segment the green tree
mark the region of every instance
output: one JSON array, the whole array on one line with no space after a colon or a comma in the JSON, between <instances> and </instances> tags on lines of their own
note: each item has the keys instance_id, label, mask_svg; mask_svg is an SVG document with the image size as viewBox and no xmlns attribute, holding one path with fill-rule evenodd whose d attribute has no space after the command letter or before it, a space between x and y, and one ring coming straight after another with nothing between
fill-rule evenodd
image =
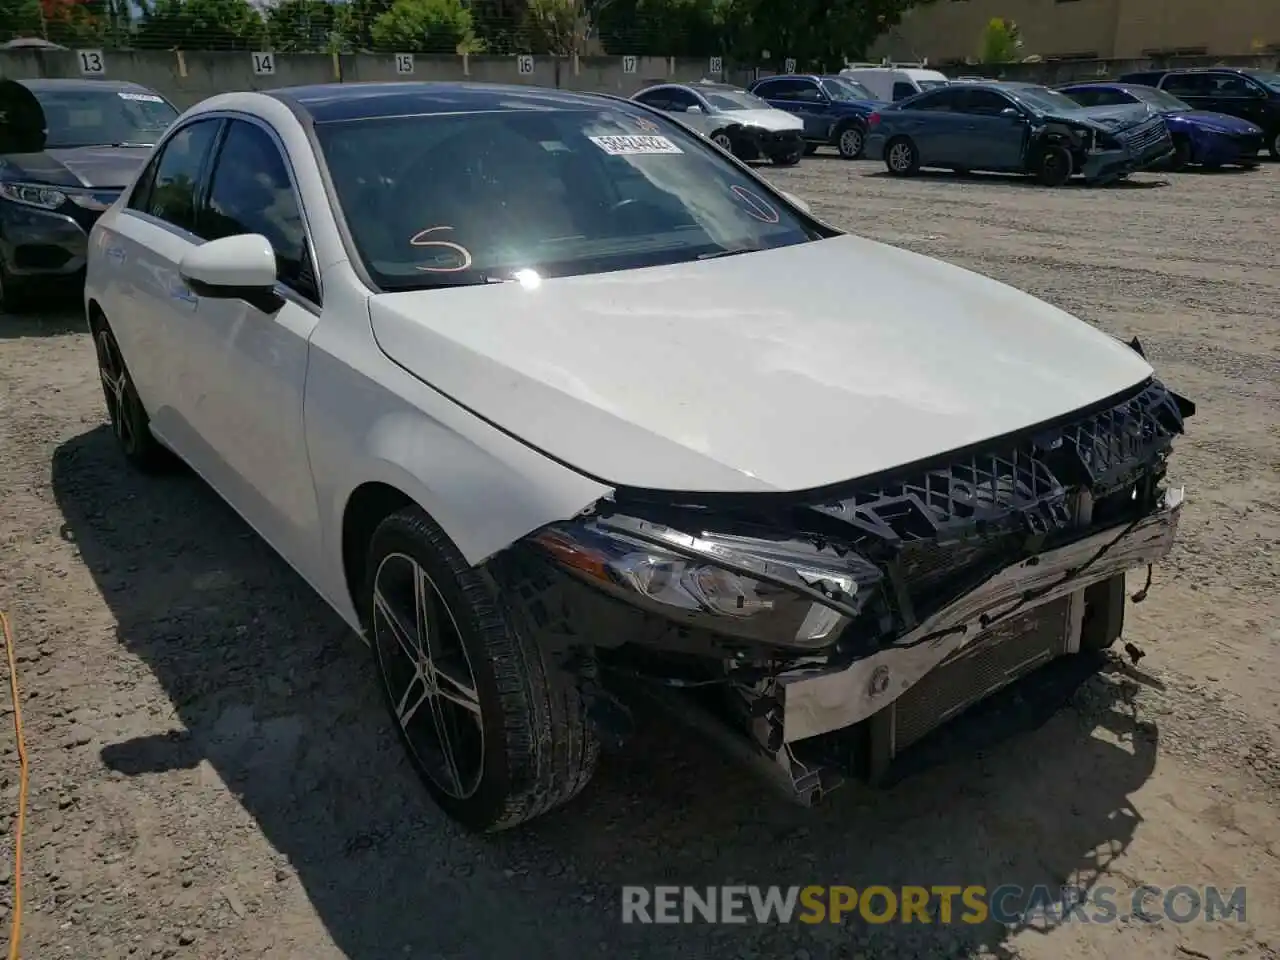
<instances>
[{"instance_id":1,"label":"green tree","mask_svg":"<svg viewBox=\"0 0 1280 960\"><path fill-rule=\"evenodd\" d=\"M459 0L394 0L390 7L373 21L369 29L373 48L386 51L452 53L462 50L475 51L475 37L470 13Z\"/></svg>"},{"instance_id":2,"label":"green tree","mask_svg":"<svg viewBox=\"0 0 1280 960\"><path fill-rule=\"evenodd\" d=\"M141 19L136 29L133 42L139 48L201 50L249 50L261 47L266 40L266 25L258 11L245 0L144 0Z\"/></svg>"},{"instance_id":3,"label":"green tree","mask_svg":"<svg viewBox=\"0 0 1280 960\"><path fill-rule=\"evenodd\" d=\"M996 64L1012 62L1020 59L1019 54L1022 44L1019 28L1014 21L1001 18L993 18L987 23L982 35L980 62L984 64Z\"/></svg>"},{"instance_id":4,"label":"green tree","mask_svg":"<svg viewBox=\"0 0 1280 960\"><path fill-rule=\"evenodd\" d=\"M266 16L267 33L271 49L281 52L311 52L332 50L338 38L338 7L326 0L283 0L267 9Z\"/></svg>"},{"instance_id":5,"label":"green tree","mask_svg":"<svg viewBox=\"0 0 1280 960\"><path fill-rule=\"evenodd\" d=\"M21 37L43 37L44 27L40 0L0 0L0 36L5 40Z\"/></svg>"}]
</instances>

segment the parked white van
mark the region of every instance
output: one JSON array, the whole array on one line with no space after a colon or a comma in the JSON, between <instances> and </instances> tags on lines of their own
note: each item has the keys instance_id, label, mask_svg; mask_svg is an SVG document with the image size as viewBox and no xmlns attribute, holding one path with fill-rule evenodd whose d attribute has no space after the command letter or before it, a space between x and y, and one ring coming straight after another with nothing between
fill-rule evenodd
<instances>
[{"instance_id":1,"label":"parked white van","mask_svg":"<svg viewBox=\"0 0 1280 960\"><path fill-rule=\"evenodd\" d=\"M935 70L917 67L881 66L853 66L841 70L840 74L865 86L881 101L897 101L932 88L946 85L950 82L945 75Z\"/></svg>"}]
</instances>

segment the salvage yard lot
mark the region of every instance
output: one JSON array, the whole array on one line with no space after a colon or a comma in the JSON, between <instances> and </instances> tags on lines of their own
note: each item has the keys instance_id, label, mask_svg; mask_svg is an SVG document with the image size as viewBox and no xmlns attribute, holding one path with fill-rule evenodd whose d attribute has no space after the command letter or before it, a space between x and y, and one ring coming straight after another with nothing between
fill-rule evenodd
<instances>
[{"instance_id":1,"label":"salvage yard lot","mask_svg":"<svg viewBox=\"0 0 1280 960\"><path fill-rule=\"evenodd\" d=\"M1143 345L1165 381L1200 405L1174 458L1173 476L1189 493L1180 543L1143 605L1131 607L1126 638L1147 654L1072 689L1063 680L1001 699L941 741L951 761L879 794L848 787L815 812L788 807L748 773L660 720L620 755L609 757L581 799L519 833L481 840L462 835L425 800L384 717L366 651L335 617L205 486L189 475L146 480L126 471L110 440L90 342L72 314L0 319L0 601L15 625L32 782L26 867L25 957L35 960L131 957L408 958L653 957L865 958L1280 958L1280 354L1280 163L1249 173L1142 175L1110 188L1046 190L1013 178L934 176L892 181L875 165L819 156L767 175L840 227L994 275ZM621 926L621 884L1098 884L1124 890L1141 885L1247 886L1247 922L1033 928ZM6 697L0 733L0 819L12 836L18 765ZM0 903L13 904L8 844L0 864ZM1036 704L1070 700L1045 722Z\"/></svg>"}]
</instances>

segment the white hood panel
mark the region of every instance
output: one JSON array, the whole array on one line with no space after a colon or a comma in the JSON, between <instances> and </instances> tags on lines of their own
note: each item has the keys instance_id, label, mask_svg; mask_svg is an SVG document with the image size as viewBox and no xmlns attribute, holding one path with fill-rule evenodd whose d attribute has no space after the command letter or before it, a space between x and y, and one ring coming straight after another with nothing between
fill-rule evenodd
<instances>
[{"instance_id":1,"label":"white hood panel","mask_svg":"<svg viewBox=\"0 0 1280 960\"><path fill-rule=\"evenodd\" d=\"M776 109L755 109L751 110L737 110L723 113L719 115L742 124L756 126L774 132L781 132L793 130L803 130L804 124L802 119L785 111Z\"/></svg>"},{"instance_id":2,"label":"white hood panel","mask_svg":"<svg viewBox=\"0 0 1280 960\"><path fill-rule=\"evenodd\" d=\"M517 283L378 295L369 304L378 343L392 359L464 406L556 459L609 484L686 491L804 490L864 476L1031 426L1089 405L1144 381L1153 371L1136 352L1086 323L1008 286L943 262L859 238L844 236L808 244L688 264L550 280L532 289Z\"/></svg>"}]
</instances>

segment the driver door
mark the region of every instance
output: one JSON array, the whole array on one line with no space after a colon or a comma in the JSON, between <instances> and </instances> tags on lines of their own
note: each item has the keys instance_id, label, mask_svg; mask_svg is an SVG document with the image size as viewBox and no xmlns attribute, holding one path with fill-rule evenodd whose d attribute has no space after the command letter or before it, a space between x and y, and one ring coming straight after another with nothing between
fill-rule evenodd
<instances>
[{"instance_id":1,"label":"driver door","mask_svg":"<svg viewBox=\"0 0 1280 960\"><path fill-rule=\"evenodd\" d=\"M966 89L961 91L960 111L963 116L963 141L966 155L972 158L967 165L975 169L995 171L1021 171L1024 167L1024 149L1028 128L1026 115L1013 101L1001 93L985 89Z\"/></svg>"}]
</instances>

